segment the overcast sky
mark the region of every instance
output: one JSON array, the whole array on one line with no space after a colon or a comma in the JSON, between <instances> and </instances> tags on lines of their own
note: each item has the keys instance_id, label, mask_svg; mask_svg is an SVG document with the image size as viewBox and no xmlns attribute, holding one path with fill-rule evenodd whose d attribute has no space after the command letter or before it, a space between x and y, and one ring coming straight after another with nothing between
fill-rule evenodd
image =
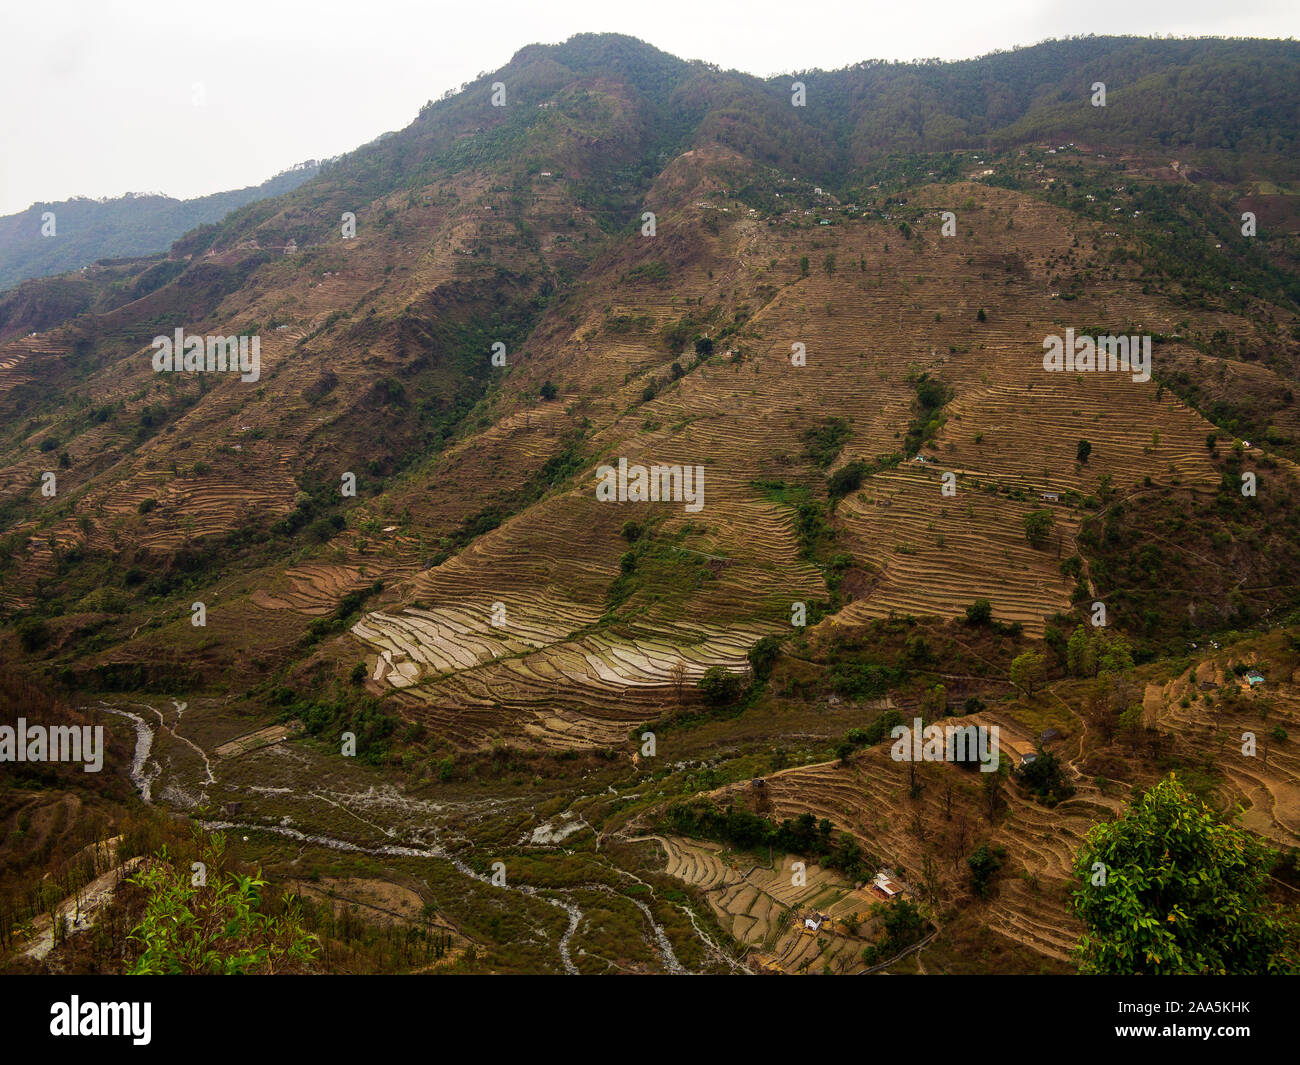
<instances>
[{"instance_id":1,"label":"overcast sky","mask_svg":"<svg viewBox=\"0 0 1300 1065\"><path fill-rule=\"evenodd\" d=\"M621 0L367 0L363 3L328 0L135 0L0 0L0 35L6 54L0 69L0 214L16 213L34 202L155 190L183 198L254 184L299 161L336 155L409 123L425 101L504 64L525 43L561 41L578 32L629 33L673 54L764 75L814 67L832 69L865 59L966 58L1050 38L1082 33L1300 37L1300 2L1293 0L826 0L655 0L643 4Z\"/></svg>"}]
</instances>

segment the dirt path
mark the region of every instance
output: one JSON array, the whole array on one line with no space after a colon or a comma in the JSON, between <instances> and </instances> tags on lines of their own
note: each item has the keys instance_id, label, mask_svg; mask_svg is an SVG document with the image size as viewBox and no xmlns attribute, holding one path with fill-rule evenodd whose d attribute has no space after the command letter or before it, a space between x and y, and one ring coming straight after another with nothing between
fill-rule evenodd
<instances>
[{"instance_id":1,"label":"dirt path","mask_svg":"<svg viewBox=\"0 0 1300 1065\"><path fill-rule=\"evenodd\" d=\"M40 961L46 958L54 946L55 922L61 922L65 935L91 929L100 911L110 903L118 887L145 859L137 855L103 874L77 892L61 901L55 908L53 921L48 914L39 915L34 923L37 934L35 940L22 950L22 955Z\"/></svg>"}]
</instances>

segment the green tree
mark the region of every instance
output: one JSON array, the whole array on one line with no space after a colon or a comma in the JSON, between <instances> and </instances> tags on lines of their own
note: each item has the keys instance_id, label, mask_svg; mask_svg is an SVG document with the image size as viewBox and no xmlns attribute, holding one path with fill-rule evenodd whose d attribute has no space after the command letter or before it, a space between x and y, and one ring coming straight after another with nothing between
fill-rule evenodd
<instances>
[{"instance_id":1,"label":"green tree","mask_svg":"<svg viewBox=\"0 0 1300 1065\"><path fill-rule=\"evenodd\" d=\"M1064 800L1074 794L1074 788L1068 781L1062 771L1060 763L1054 754L1043 750L1040 746L1037 750L1037 757L1017 771L1019 778L1036 796L1054 803Z\"/></svg>"},{"instance_id":2,"label":"green tree","mask_svg":"<svg viewBox=\"0 0 1300 1065\"><path fill-rule=\"evenodd\" d=\"M971 872L971 887L976 896L982 899L988 898L991 891L993 878L1001 868L1004 851L1001 847L990 848L986 842L966 859Z\"/></svg>"},{"instance_id":3,"label":"green tree","mask_svg":"<svg viewBox=\"0 0 1300 1065\"><path fill-rule=\"evenodd\" d=\"M1121 673L1133 668L1134 664L1131 649L1126 639L1120 633L1111 633L1106 630L1100 630L1097 635L1097 670L1098 674Z\"/></svg>"},{"instance_id":4,"label":"green tree","mask_svg":"<svg viewBox=\"0 0 1300 1065\"><path fill-rule=\"evenodd\" d=\"M774 635L761 637L750 649L747 656L755 678L762 679L768 676L780 652L780 639Z\"/></svg>"},{"instance_id":5,"label":"green tree","mask_svg":"<svg viewBox=\"0 0 1300 1065\"><path fill-rule=\"evenodd\" d=\"M992 609L990 601L986 599L978 599L964 609L967 624L979 626L988 624L992 618Z\"/></svg>"},{"instance_id":6,"label":"green tree","mask_svg":"<svg viewBox=\"0 0 1300 1065\"><path fill-rule=\"evenodd\" d=\"M1082 972L1092 974L1172 974L1239 975L1300 973L1300 932L1294 910L1285 910L1266 899L1265 889L1275 855L1262 841L1241 827L1220 823L1207 807L1183 788L1172 774L1136 800L1122 819L1093 826L1076 856L1074 870L1079 887L1074 893L1074 906L1086 929L1076 949Z\"/></svg>"},{"instance_id":7,"label":"green tree","mask_svg":"<svg viewBox=\"0 0 1300 1065\"><path fill-rule=\"evenodd\" d=\"M1078 625L1067 642L1066 663L1067 673L1072 676L1090 677L1096 674L1096 641L1091 639L1085 626Z\"/></svg>"},{"instance_id":8,"label":"green tree","mask_svg":"<svg viewBox=\"0 0 1300 1065\"><path fill-rule=\"evenodd\" d=\"M946 688L942 683L938 683L927 692L923 693L921 699L921 705L922 717L927 721L946 716L948 707Z\"/></svg>"},{"instance_id":9,"label":"green tree","mask_svg":"<svg viewBox=\"0 0 1300 1065\"><path fill-rule=\"evenodd\" d=\"M808 256L804 255L799 259L800 277L807 277L809 273L809 269L810 265Z\"/></svg>"},{"instance_id":10,"label":"green tree","mask_svg":"<svg viewBox=\"0 0 1300 1065\"><path fill-rule=\"evenodd\" d=\"M1085 439L1081 439L1078 443L1076 453L1076 458L1079 463L1086 463L1090 455L1092 448L1091 443Z\"/></svg>"},{"instance_id":11,"label":"green tree","mask_svg":"<svg viewBox=\"0 0 1300 1065\"><path fill-rule=\"evenodd\" d=\"M878 903L872 907L872 914L879 919L884 933L879 943L868 945L863 952L863 957L868 965L888 960L923 938L929 927L919 908L905 898L899 897L888 903Z\"/></svg>"},{"instance_id":12,"label":"green tree","mask_svg":"<svg viewBox=\"0 0 1300 1065\"><path fill-rule=\"evenodd\" d=\"M1067 642L1066 655L1066 672L1073 676L1090 677L1102 674L1118 674L1133 668L1134 664L1131 648L1127 640L1122 634L1102 628L1095 628L1082 624L1077 626Z\"/></svg>"},{"instance_id":13,"label":"green tree","mask_svg":"<svg viewBox=\"0 0 1300 1065\"><path fill-rule=\"evenodd\" d=\"M307 970L318 949L316 938L304 929L296 906L291 900L279 917L265 911L261 893L267 883L258 872L248 876L228 870L224 836L217 832L208 837L196 830L197 858L206 868L205 882L195 885L190 864L172 861L165 847L130 879L147 893L143 918L129 936L144 948L130 970L133 975L185 974L266 974Z\"/></svg>"},{"instance_id":14,"label":"green tree","mask_svg":"<svg viewBox=\"0 0 1300 1065\"><path fill-rule=\"evenodd\" d=\"M720 666L711 666L699 679L697 686L711 705L723 705L734 701L739 697L742 685L740 677Z\"/></svg>"},{"instance_id":15,"label":"green tree","mask_svg":"<svg viewBox=\"0 0 1300 1065\"><path fill-rule=\"evenodd\" d=\"M1050 510L1042 509L1027 513L1023 519L1023 524L1027 541L1035 548L1041 548L1046 544L1049 534L1054 524L1054 516Z\"/></svg>"},{"instance_id":16,"label":"green tree","mask_svg":"<svg viewBox=\"0 0 1300 1065\"><path fill-rule=\"evenodd\" d=\"M1032 696L1035 686L1042 683L1046 678L1046 659L1041 652L1027 651L1013 659L1010 669L1010 679L1013 684L1025 691L1028 696Z\"/></svg>"}]
</instances>

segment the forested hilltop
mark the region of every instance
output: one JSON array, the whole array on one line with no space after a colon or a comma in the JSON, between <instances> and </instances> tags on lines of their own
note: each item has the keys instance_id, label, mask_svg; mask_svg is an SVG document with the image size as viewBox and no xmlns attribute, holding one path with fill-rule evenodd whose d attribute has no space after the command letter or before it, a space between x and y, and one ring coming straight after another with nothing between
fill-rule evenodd
<instances>
[{"instance_id":1,"label":"forested hilltop","mask_svg":"<svg viewBox=\"0 0 1300 1065\"><path fill-rule=\"evenodd\" d=\"M21 212L0 218L0 290L22 281L78 269L100 260L146 255L165 251L174 240L200 224L214 222L245 204L291 191L315 175L320 167L314 160L286 170L259 185L183 200L153 193L130 193L111 199L74 198L58 202L38 202ZM54 213L54 235L44 235L46 213Z\"/></svg>"}]
</instances>

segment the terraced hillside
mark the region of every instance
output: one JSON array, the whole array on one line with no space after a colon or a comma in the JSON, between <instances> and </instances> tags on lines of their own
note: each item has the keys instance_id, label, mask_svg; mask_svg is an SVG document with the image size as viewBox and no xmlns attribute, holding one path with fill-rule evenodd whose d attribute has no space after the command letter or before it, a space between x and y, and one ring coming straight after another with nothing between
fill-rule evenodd
<instances>
[{"instance_id":1,"label":"terraced hillside","mask_svg":"<svg viewBox=\"0 0 1300 1065\"><path fill-rule=\"evenodd\" d=\"M809 814L853 835L865 851L924 889L936 914L969 919L974 912L980 925L1053 962L1069 962L1081 930L1071 906L1071 894L1080 886L1073 866L1084 835L1093 825L1120 816L1131 796L1164 767L1179 766L1222 814L1293 854L1300 837L1296 817L1300 786L1293 733L1297 722L1295 652L1278 634L1249 647L1186 659L1178 667L1150 666L1123 682L1140 713L1131 724L1118 727L1099 705L1113 688L1063 680L1035 698L1007 700L999 709L949 719L943 724L998 726L1004 773L988 777L941 762L917 764L915 792L909 763L893 757L890 740L850 759L789 768L767 775L762 786L761 814L774 822ZM1073 791L1069 797L1046 805L1005 771L1042 746L1051 725L1047 749L1062 760ZM965 859L979 843L1001 851L995 889L986 901L973 893ZM705 860L688 861L669 851L668 869L711 890L729 879ZM710 793L709 800L718 807L753 808L757 789L744 780ZM1256 689L1240 677L1247 667L1266 670L1268 681ZM1259 740L1247 752L1244 737Z\"/></svg>"},{"instance_id":2,"label":"terraced hillside","mask_svg":"<svg viewBox=\"0 0 1300 1065\"><path fill-rule=\"evenodd\" d=\"M412 125L332 162L302 186L184 235L164 256L25 285L0 304L0 653L29 679L148 746L128 777L139 797L251 835L286 884L321 861L320 920L357 884L396 884L394 929L429 905L462 970L864 972L886 926L864 873L894 869L934 935L889 971L1068 970L1080 928L1068 903L1080 841L1169 770L1228 818L1288 849L1297 843L1291 634L1300 619L1300 410L1300 240L1290 126L1270 120L1300 67L1293 42L1058 41L965 65L867 66L809 76L810 106L791 108L788 86L678 60L625 37L585 36L521 50L505 68L422 110ZM1073 792L1045 802L1016 777L990 788L953 765L902 766L869 734L889 713L997 726L1017 761L1043 743L1062 760ZM806 813L852 835L874 867L812 854L806 891L734 840L685 838L666 811L696 799L779 821ZM154 370L155 339L256 336L260 361L243 373ZM1104 372L1044 368L1052 338L1121 336L1149 340L1151 365ZM1193 136L1115 119L1168 101L1167 78L1228 118ZM1160 75L1116 90L1112 115L1098 117L1072 86L1140 60ZM969 887L969 860L981 845L1003 851L988 897ZM1235 665L1264 667L1268 686L1237 697ZM934 118L910 132L896 110L922 99ZM825 935L796 927L805 906L832 917ZM1259 760L1243 760L1237 726L1261 738ZM1277 80L1230 79L1268 59ZM496 854L511 868L504 896L490 871ZM660 499L628 491L642 467ZM510 107L492 106L492 82L509 84ZM611 471L634 471L608 498Z\"/></svg>"},{"instance_id":3,"label":"terraced hillside","mask_svg":"<svg viewBox=\"0 0 1300 1065\"><path fill-rule=\"evenodd\" d=\"M715 913L735 939L750 946L744 960L756 971L794 973L830 971L839 974L858 974L867 968L861 955L874 929L874 922L862 919L881 898L845 883L832 872L813 865L803 870L807 882L797 886L793 882L791 858L779 866L742 868L729 861L719 846L672 838L656 838L666 854L666 872L701 890ZM819 925L814 928L805 923L810 918Z\"/></svg>"}]
</instances>

